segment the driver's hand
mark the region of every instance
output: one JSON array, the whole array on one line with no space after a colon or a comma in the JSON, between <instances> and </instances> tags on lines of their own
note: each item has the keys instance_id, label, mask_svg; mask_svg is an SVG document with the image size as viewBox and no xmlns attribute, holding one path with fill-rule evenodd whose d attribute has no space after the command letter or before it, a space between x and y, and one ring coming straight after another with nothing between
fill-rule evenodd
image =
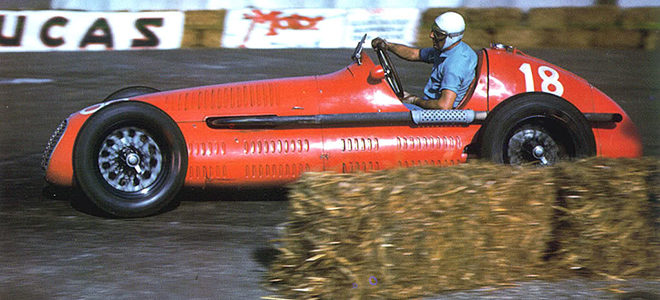
<instances>
[{"instance_id":1,"label":"driver's hand","mask_svg":"<svg viewBox=\"0 0 660 300\"><path fill-rule=\"evenodd\" d=\"M408 93L409 92L404 91L404 95L402 99L401 98L401 102L408 104L415 104L416 101L420 99L418 96Z\"/></svg>"},{"instance_id":2,"label":"driver's hand","mask_svg":"<svg viewBox=\"0 0 660 300\"><path fill-rule=\"evenodd\" d=\"M379 37L375 37L371 42L372 48L375 49L387 50L387 41Z\"/></svg>"}]
</instances>

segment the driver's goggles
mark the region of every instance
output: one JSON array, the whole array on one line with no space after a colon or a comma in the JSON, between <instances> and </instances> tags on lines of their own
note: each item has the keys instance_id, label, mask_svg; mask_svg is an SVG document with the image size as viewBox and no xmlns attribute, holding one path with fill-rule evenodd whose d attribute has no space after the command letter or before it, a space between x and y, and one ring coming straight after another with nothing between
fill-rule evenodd
<instances>
[{"instance_id":1,"label":"driver's goggles","mask_svg":"<svg viewBox=\"0 0 660 300\"><path fill-rule=\"evenodd\" d=\"M464 31L459 32L455 33L448 33L445 31L439 28L439 26L435 23L432 24L431 30L433 34L435 39L440 40L442 40L448 37L452 38L460 35L464 33Z\"/></svg>"}]
</instances>

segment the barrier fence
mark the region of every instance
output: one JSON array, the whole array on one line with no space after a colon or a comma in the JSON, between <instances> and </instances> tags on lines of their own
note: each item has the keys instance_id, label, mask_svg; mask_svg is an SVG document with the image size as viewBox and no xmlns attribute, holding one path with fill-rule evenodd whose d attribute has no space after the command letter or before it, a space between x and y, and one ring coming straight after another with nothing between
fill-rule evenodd
<instances>
[{"instance_id":1,"label":"barrier fence","mask_svg":"<svg viewBox=\"0 0 660 300\"><path fill-rule=\"evenodd\" d=\"M603 5L586 7L536 8L526 11L516 8L433 8L426 10L414 8L355 9L286 9L280 10L258 9L126 12L91 12L50 10L38 11L0 11L0 52L41 51L76 51L191 48L199 47L256 48L352 48L362 34L367 33L370 38L380 36L392 41L424 47L430 46L429 29L434 17L447 10L457 11L465 17L467 24L464 40L474 48L486 47L492 41L524 48L610 48L656 50L660 28L660 7L623 8Z\"/></svg>"}]
</instances>

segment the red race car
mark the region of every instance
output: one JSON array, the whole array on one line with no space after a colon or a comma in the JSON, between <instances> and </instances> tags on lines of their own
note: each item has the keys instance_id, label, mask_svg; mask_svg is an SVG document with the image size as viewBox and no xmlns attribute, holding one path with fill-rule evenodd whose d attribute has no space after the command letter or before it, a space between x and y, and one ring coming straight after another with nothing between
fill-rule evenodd
<instances>
[{"instance_id":1,"label":"red race car","mask_svg":"<svg viewBox=\"0 0 660 300\"><path fill-rule=\"evenodd\" d=\"M364 37L354 51L352 65L327 75L224 84L161 92L148 87L131 87L113 93L105 101L72 114L56 129L45 150L43 163L48 183L80 188L91 202L109 214L122 217L137 217L157 213L173 201L181 186L273 186L291 182L307 171L355 172L424 165L453 165L477 157L507 164L536 163L549 166L559 160L585 156L636 157L641 155L640 137L630 118L613 100L581 78L558 67L507 46L497 45L479 51L476 77L466 99L454 110L430 110L410 111L399 100L403 94L402 85L386 51L375 50L381 65L376 65L363 51Z\"/></svg>"}]
</instances>

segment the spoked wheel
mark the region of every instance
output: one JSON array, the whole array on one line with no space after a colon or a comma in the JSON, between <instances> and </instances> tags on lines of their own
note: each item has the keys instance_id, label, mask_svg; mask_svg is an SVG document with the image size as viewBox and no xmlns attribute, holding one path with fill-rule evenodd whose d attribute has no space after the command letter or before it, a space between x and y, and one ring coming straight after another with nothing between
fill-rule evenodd
<instances>
[{"instance_id":1,"label":"spoked wheel","mask_svg":"<svg viewBox=\"0 0 660 300\"><path fill-rule=\"evenodd\" d=\"M148 191L160 176L163 171L163 158L162 151L149 132L143 129L135 127L123 127L115 130L105 137L98 155L98 167L99 171L106 183L116 190L129 193L142 192Z\"/></svg>"},{"instance_id":2,"label":"spoked wheel","mask_svg":"<svg viewBox=\"0 0 660 300\"><path fill-rule=\"evenodd\" d=\"M561 143L559 143L543 128L539 126L525 125L513 133L506 146L507 152L505 163L516 165L535 163L543 166L555 164L561 160L569 158L566 151Z\"/></svg>"},{"instance_id":3,"label":"spoked wheel","mask_svg":"<svg viewBox=\"0 0 660 300\"><path fill-rule=\"evenodd\" d=\"M81 129L74 148L74 172L77 184L91 202L106 213L120 217L140 217L157 213L172 203L184 181L187 167L187 148L181 132L175 122L160 109L145 103L134 101L126 101L111 104L103 108L90 117Z\"/></svg>"},{"instance_id":4,"label":"spoked wheel","mask_svg":"<svg viewBox=\"0 0 660 300\"><path fill-rule=\"evenodd\" d=\"M380 64L384 71L386 80L394 92L400 99L404 97L404 91L399 77L397 71L396 71L386 50L379 48L375 48Z\"/></svg>"},{"instance_id":5,"label":"spoked wheel","mask_svg":"<svg viewBox=\"0 0 660 300\"><path fill-rule=\"evenodd\" d=\"M531 163L545 166L554 164L562 160L592 156L596 155L596 147L593 132L588 122L582 113L570 103L565 100L553 95L540 93L529 93L509 100L495 107L488 117L480 132L480 157L499 163L518 165Z\"/></svg>"}]
</instances>

